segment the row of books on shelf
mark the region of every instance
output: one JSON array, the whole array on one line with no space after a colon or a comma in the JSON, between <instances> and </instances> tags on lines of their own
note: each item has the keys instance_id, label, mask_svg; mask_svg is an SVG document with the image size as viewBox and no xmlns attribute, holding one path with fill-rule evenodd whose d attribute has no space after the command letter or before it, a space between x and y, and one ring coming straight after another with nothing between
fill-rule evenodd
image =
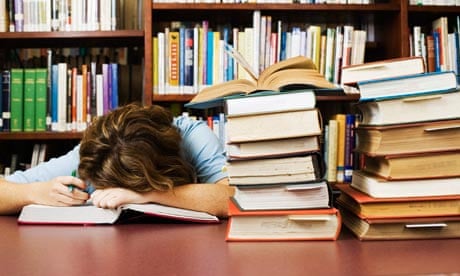
<instances>
[{"instance_id":1,"label":"row of books on shelf","mask_svg":"<svg viewBox=\"0 0 460 276\"><path fill-rule=\"evenodd\" d=\"M458 0L408 0L410 5L425 6L460 6L460 1Z\"/></svg>"},{"instance_id":2,"label":"row of books on shelf","mask_svg":"<svg viewBox=\"0 0 460 276\"><path fill-rule=\"evenodd\" d=\"M1 78L1 126L3 131L44 131L48 130L57 131L79 131L84 130L94 117L99 116L118 106L118 63L106 63L98 65L94 61L88 65L84 64L79 67L71 67L66 63L52 64L50 70L46 68L11 68L2 71Z\"/></svg>"},{"instance_id":3,"label":"row of books on shelf","mask_svg":"<svg viewBox=\"0 0 460 276\"><path fill-rule=\"evenodd\" d=\"M431 30L427 30L418 25L413 26L410 38L411 56L422 56L427 67L427 72L442 71L454 71L459 76L460 58L459 53L460 43L459 33L460 27L460 17L456 16L456 25L452 30L450 29L454 22L448 22L448 17L444 16L435 19L432 23Z\"/></svg>"},{"instance_id":4,"label":"row of books on shelf","mask_svg":"<svg viewBox=\"0 0 460 276\"><path fill-rule=\"evenodd\" d=\"M263 4L267 3L282 4L373 4L375 0L153 0L153 3L252 3Z\"/></svg>"},{"instance_id":5,"label":"row of books on shelf","mask_svg":"<svg viewBox=\"0 0 460 276\"><path fill-rule=\"evenodd\" d=\"M32 150L32 154L28 160L30 162L24 162L20 161L20 156L16 153L12 154L9 164L1 164L0 167L1 170L0 173L3 177L5 177L13 173L17 170L24 170L29 168L34 167L46 160L47 156L48 145L45 143L34 143Z\"/></svg>"},{"instance_id":6,"label":"row of books on shelf","mask_svg":"<svg viewBox=\"0 0 460 276\"><path fill-rule=\"evenodd\" d=\"M87 0L83 1L77 0L54 0L50 1L46 0L17 0L13 1L0 1L0 32L28 32L51 31L107 31L123 29L139 30L143 28L143 0L128 1L120 0Z\"/></svg>"},{"instance_id":7,"label":"row of books on shelf","mask_svg":"<svg viewBox=\"0 0 460 276\"><path fill-rule=\"evenodd\" d=\"M270 16L261 15L261 11L254 11L252 25L244 27L210 26L207 20L193 23L174 22L155 35L153 39L153 79L154 93L163 94L184 94L197 93L203 88L232 80L240 79L255 80L269 67L281 61L298 56L304 56L311 59L319 73L332 83L340 83L340 75L342 67L362 63L364 59L367 32L351 25L342 25L335 27L328 27L317 25L310 25L306 27L290 26L281 20L276 20Z\"/></svg>"}]
</instances>

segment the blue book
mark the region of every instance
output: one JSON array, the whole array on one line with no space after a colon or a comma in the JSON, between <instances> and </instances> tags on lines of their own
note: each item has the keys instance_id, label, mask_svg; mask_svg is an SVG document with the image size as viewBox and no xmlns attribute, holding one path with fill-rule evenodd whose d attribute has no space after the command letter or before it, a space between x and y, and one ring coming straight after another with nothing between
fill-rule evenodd
<instances>
[{"instance_id":1,"label":"blue book","mask_svg":"<svg viewBox=\"0 0 460 276\"><path fill-rule=\"evenodd\" d=\"M432 35L433 35L434 47L435 65L435 70L436 72L441 71L441 59L440 55L441 55L440 41L440 37L438 32L434 31Z\"/></svg>"},{"instance_id":2,"label":"blue book","mask_svg":"<svg viewBox=\"0 0 460 276\"><path fill-rule=\"evenodd\" d=\"M188 28L186 29L185 30L185 43L184 56L183 54L184 62L183 60L184 66L182 71L181 69L181 76L183 73L183 81L184 79L183 85L186 86L191 87L195 84L193 83L194 77L194 62L193 64L194 58L194 29L192 28Z\"/></svg>"},{"instance_id":3,"label":"blue book","mask_svg":"<svg viewBox=\"0 0 460 276\"><path fill-rule=\"evenodd\" d=\"M354 132L355 122L355 114L346 114L345 121L345 149L344 172L344 183L351 183L353 170L354 166L354 160L355 136Z\"/></svg>"},{"instance_id":4,"label":"blue book","mask_svg":"<svg viewBox=\"0 0 460 276\"><path fill-rule=\"evenodd\" d=\"M51 104L51 121L52 125L57 125L58 123L58 65L54 63L51 67L51 100L50 98Z\"/></svg>"},{"instance_id":5,"label":"blue book","mask_svg":"<svg viewBox=\"0 0 460 276\"><path fill-rule=\"evenodd\" d=\"M110 64L111 72L112 93L111 102L111 109L114 109L118 107L119 106L118 83L118 63L112 63Z\"/></svg>"},{"instance_id":6,"label":"blue book","mask_svg":"<svg viewBox=\"0 0 460 276\"><path fill-rule=\"evenodd\" d=\"M455 72L451 71L440 71L438 72L432 72L403 76L365 81L358 82L357 84L360 94L360 101L366 101L390 99L412 96L417 96L450 92L457 90L457 81Z\"/></svg>"},{"instance_id":7,"label":"blue book","mask_svg":"<svg viewBox=\"0 0 460 276\"><path fill-rule=\"evenodd\" d=\"M186 68L185 62L186 56L185 58L186 45L185 47L186 41L186 30L184 26L179 27L179 89L183 91L183 89L185 85L185 66Z\"/></svg>"}]
</instances>

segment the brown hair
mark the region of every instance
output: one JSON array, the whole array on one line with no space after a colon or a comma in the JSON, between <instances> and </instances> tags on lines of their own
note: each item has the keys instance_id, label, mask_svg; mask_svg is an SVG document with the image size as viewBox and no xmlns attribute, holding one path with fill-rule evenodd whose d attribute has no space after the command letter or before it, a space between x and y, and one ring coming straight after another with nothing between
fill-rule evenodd
<instances>
[{"instance_id":1,"label":"brown hair","mask_svg":"<svg viewBox=\"0 0 460 276\"><path fill-rule=\"evenodd\" d=\"M181 136L178 130L173 124L173 117L169 110L159 106L142 106L138 104L130 104L114 110L106 115L100 117L93 122L85 132L80 147L80 162L78 172L82 179L91 181L95 188L120 187L127 188L139 192L144 192L154 190L166 191L174 186L195 182L195 176L193 168L183 157L181 151Z\"/></svg>"}]
</instances>

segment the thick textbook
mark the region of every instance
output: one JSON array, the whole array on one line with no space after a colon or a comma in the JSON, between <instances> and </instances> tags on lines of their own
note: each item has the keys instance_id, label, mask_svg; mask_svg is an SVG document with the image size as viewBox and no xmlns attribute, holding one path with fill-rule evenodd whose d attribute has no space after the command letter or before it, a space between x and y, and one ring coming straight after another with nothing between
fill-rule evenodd
<instances>
[{"instance_id":1,"label":"thick textbook","mask_svg":"<svg viewBox=\"0 0 460 276\"><path fill-rule=\"evenodd\" d=\"M353 85L358 82L386 78L396 77L427 72L426 71L422 56L410 56L412 57L395 58L387 59L359 64L349 65L342 68L341 77L341 84Z\"/></svg>"},{"instance_id":2,"label":"thick textbook","mask_svg":"<svg viewBox=\"0 0 460 276\"><path fill-rule=\"evenodd\" d=\"M341 227L341 216L337 209L333 208L295 210L277 210L255 211L242 211L229 199L229 215L226 238L227 241L272 241L295 240L337 240Z\"/></svg>"},{"instance_id":3,"label":"thick textbook","mask_svg":"<svg viewBox=\"0 0 460 276\"><path fill-rule=\"evenodd\" d=\"M115 209L107 209L99 208L89 203L85 205L65 207L35 205L35 204L24 206L18 218L18 223L23 224L82 224L86 225L99 224L111 224L126 223L135 220L153 218L158 218L192 222L212 223L219 222L218 218L207 213L151 203L147 204L127 204Z\"/></svg>"},{"instance_id":4,"label":"thick textbook","mask_svg":"<svg viewBox=\"0 0 460 276\"><path fill-rule=\"evenodd\" d=\"M318 71L311 59L303 56L297 56L279 62L272 65L267 68L258 76L253 76L253 79L237 79L207 87L200 91L190 102L190 104L212 101L226 96L233 95L249 94L254 92L263 90L276 91L290 90L298 88L336 88L336 86L325 79Z\"/></svg>"},{"instance_id":5,"label":"thick textbook","mask_svg":"<svg viewBox=\"0 0 460 276\"><path fill-rule=\"evenodd\" d=\"M458 107L460 103L460 90L449 93L436 93L429 95L404 97L402 98L382 100L362 102L356 105L360 112L360 124L375 125L395 124L449 119L460 118L460 110Z\"/></svg>"},{"instance_id":6,"label":"thick textbook","mask_svg":"<svg viewBox=\"0 0 460 276\"><path fill-rule=\"evenodd\" d=\"M400 98L398 97L427 95L444 92L451 92L457 90L457 81L455 73L452 71L440 71L438 72L430 72L418 74L389 78L358 82L357 84L360 94L360 101L365 101L383 99Z\"/></svg>"},{"instance_id":7,"label":"thick textbook","mask_svg":"<svg viewBox=\"0 0 460 276\"><path fill-rule=\"evenodd\" d=\"M375 198L406 197L438 196L460 195L460 177L456 177L433 179L400 180L388 180L365 172L361 170L354 170L352 178L351 187L352 187Z\"/></svg>"},{"instance_id":8,"label":"thick textbook","mask_svg":"<svg viewBox=\"0 0 460 276\"><path fill-rule=\"evenodd\" d=\"M371 126L359 125L355 130L356 136L358 140L356 151L372 156L377 155L389 155L415 153L445 151L452 150L456 150L460 148L460 118L453 120L445 120L422 122L402 124L398 124L381 126Z\"/></svg>"},{"instance_id":9,"label":"thick textbook","mask_svg":"<svg viewBox=\"0 0 460 276\"><path fill-rule=\"evenodd\" d=\"M340 195L336 198L336 203L339 207L339 209L344 208L352 212L360 217L373 218L415 217L436 216L448 216L459 215L460 201L460 195L440 196L406 197L400 197L378 198L372 197L354 188L347 184L336 184L335 187L340 191Z\"/></svg>"},{"instance_id":10,"label":"thick textbook","mask_svg":"<svg viewBox=\"0 0 460 276\"><path fill-rule=\"evenodd\" d=\"M302 90L296 90L280 92L272 91L263 91L250 94L246 96L231 96L224 98L224 111L227 116L232 116L279 112L292 111L306 109L310 109L316 107L316 99L314 91L310 89L304 89Z\"/></svg>"},{"instance_id":11,"label":"thick textbook","mask_svg":"<svg viewBox=\"0 0 460 276\"><path fill-rule=\"evenodd\" d=\"M309 183L287 184L260 185L250 186L236 186L235 193L231 200L242 210L278 210L301 209L309 209L326 208L330 207L330 199L328 187L326 181L320 181Z\"/></svg>"},{"instance_id":12,"label":"thick textbook","mask_svg":"<svg viewBox=\"0 0 460 276\"><path fill-rule=\"evenodd\" d=\"M364 164L362 169L367 172L371 173L390 180L398 179L400 180L409 179L439 178L460 176L460 150L454 151L432 152L427 153L409 154L402 154L382 156L366 156L364 159Z\"/></svg>"},{"instance_id":13,"label":"thick textbook","mask_svg":"<svg viewBox=\"0 0 460 276\"><path fill-rule=\"evenodd\" d=\"M323 174L323 170L320 157L316 154L308 154L310 155L276 158L270 158L246 160L237 160L228 162L225 169L228 172L229 180L230 185L257 185L283 183L291 183L310 182L319 180Z\"/></svg>"},{"instance_id":14,"label":"thick textbook","mask_svg":"<svg viewBox=\"0 0 460 276\"><path fill-rule=\"evenodd\" d=\"M312 136L308 136L260 141L252 141L235 143L226 145L226 150L227 158L231 160L279 157L301 155L320 151L320 135L314 135Z\"/></svg>"},{"instance_id":15,"label":"thick textbook","mask_svg":"<svg viewBox=\"0 0 460 276\"><path fill-rule=\"evenodd\" d=\"M341 210L343 224L348 228L361 240L397 240L420 239L431 239L456 238L460 238L460 216L429 217L409 218L391 218L379 219L361 218L351 212L345 210Z\"/></svg>"},{"instance_id":16,"label":"thick textbook","mask_svg":"<svg viewBox=\"0 0 460 276\"><path fill-rule=\"evenodd\" d=\"M241 116L227 116L227 122L225 126L228 143L233 143L279 139L299 137L316 135L320 135L322 130L321 121L321 117L317 108L300 110L260 114L256 114Z\"/></svg>"}]
</instances>

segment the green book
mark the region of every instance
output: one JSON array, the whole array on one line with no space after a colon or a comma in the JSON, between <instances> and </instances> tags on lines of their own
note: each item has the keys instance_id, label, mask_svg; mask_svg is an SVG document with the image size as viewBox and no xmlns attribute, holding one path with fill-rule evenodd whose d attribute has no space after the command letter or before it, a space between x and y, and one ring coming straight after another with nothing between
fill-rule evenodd
<instances>
[{"instance_id":1,"label":"green book","mask_svg":"<svg viewBox=\"0 0 460 276\"><path fill-rule=\"evenodd\" d=\"M23 124L24 131L29 131L27 132L35 131L35 97L36 91L35 92L36 83L35 85L36 79L36 68L25 68L24 71L24 126Z\"/></svg>"},{"instance_id":2,"label":"green book","mask_svg":"<svg viewBox=\"0 0 460 276\"><path fill-rule=\"evenodd\" d=\"M11 124L10 128L12 132L23 131L23 115L24 93L24 70L21 68L11 68L11 84L10 88L11 98Z\"/></svg>"},{"instance_id":3,"label":"green book","mask_svg":"<svg viewBox=\"0 0 460 276\"><path fill-rule=\"evenodd\" d=\"M47 84L48 70L45 68L37 68L36 71L35 95L35 131L46 131L46 126L47 104Z\"/></svg>"}]
</instances>

